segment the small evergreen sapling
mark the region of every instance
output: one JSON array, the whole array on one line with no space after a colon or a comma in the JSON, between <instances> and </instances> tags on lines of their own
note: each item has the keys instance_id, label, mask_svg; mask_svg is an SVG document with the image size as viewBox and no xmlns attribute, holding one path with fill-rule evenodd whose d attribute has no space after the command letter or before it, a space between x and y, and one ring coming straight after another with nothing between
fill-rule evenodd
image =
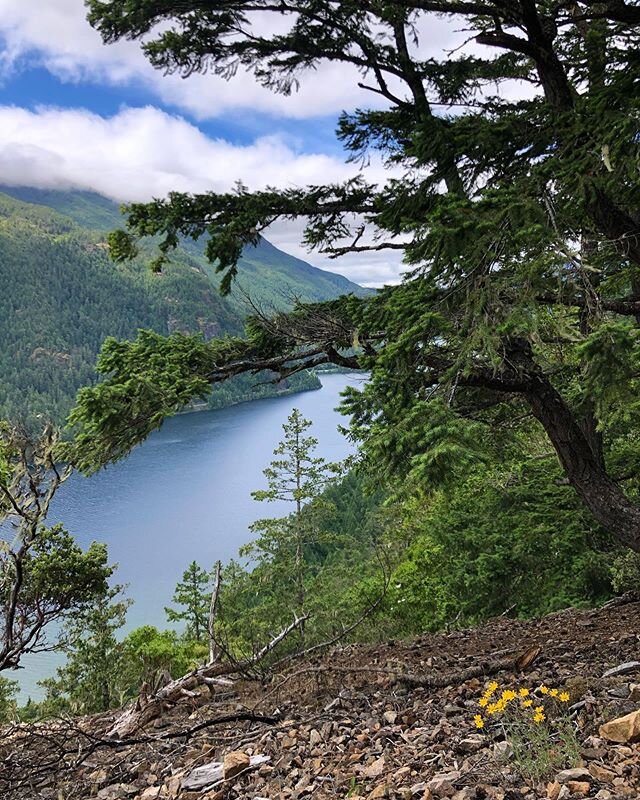
<instances>
[{"instance_id":1,"label":"small evergreen sapling","mask_svg":"<svg viewBox=\"0 0 640 800\"><path fill-rule=\"evenodd\" d=\"M251 531L259 534L258 538L241 549L241 553L271 567L275 579L293 587L296 615L301 616L305 613L306 577L310 548L321 541L320 517L329 508L321 496L328 485L340 472L340 466L314 455L318 442L316 438L306 434L312 424L298 409L294 409L283 426L284 438L273 451L276 457L264 471L268 488L253 492L252 496L258 501L287 503L293 505L293 513L283 517L260 519L251 526Z\"/></svg>"},{"instance_id":2,"label":"small evergreen sapling","mask_svg":"<svg viewBox=\"0 0 640 800\"><path fill-rule=\"evenodd\" d=\"M180 611L166 606L165 611L169 623L183 621L187 624L185 636L199 643L205 641L207 636L211 583L211 575L197 564L194 559L183 573L182 580L176 586L173 597L173 602L180 607Z\"/></svg>"}]
</instances>

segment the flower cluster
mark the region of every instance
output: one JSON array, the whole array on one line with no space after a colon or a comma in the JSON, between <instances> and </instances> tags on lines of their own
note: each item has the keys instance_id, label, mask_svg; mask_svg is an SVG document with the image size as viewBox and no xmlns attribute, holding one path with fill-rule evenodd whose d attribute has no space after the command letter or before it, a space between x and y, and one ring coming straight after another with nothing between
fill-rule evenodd
<instances>
[{"instance_id":1,"label":"flower cluster","mask_svg":"<svg viewBox=\"0 0 640 800\"><path fill-rule=\"evenodd\" d=\"M510 704L515 704L524 710L532 709L532 721L537 724L545 721L546 717L544 699L551 698L560 703L569 703L570 696L568 692L548 687L544 684L531 691L526 687L521 687L517 690L505 689L498 695L499 684L492 680L477 703L487 716L500 715L506 711ZM485 719L481 713L474 715L474 723L477 729L485 728ZM537 699L540 704L535 704ZM542 700L538 699L541 694Z\"/></svg>"}]
</instances>

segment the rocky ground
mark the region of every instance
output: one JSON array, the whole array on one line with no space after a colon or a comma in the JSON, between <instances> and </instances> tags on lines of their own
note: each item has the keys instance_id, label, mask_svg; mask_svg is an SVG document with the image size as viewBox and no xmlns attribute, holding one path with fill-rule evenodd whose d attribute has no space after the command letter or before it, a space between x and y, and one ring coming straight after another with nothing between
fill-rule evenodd
<instances>
[{"instance_id":1,"label":"rocky ground","mask_svg":"<svg viewBox=\"0 0 640 800\"><path fill-rule=\"evenodd\" d=\"M115 715L7 729L0 741L0 797L10 800L222 800L358 798L518 800L580 798L640 798L640 603L628 597L598 610L566 610L532 622L500 618L474 629L373 646L348 646L307 661L293 663L260 681L240 681L198 691L127 741L105 739ZM477 703L493 679L500 684L490 700L499 698L502 690L528 688L534 707L543 704L549 718L537 725L530 721L531 740L518 738L500 714L489 715ZM549 760L547 775L530 777L542 760L528 761L527 748L537 742ZM539 690L543 685L571 695L563 705ZM572 759L553 764L570 745L576 745ZM477 730L473 717L480 712L486 725Z\"/></svg>"}]
</instances>

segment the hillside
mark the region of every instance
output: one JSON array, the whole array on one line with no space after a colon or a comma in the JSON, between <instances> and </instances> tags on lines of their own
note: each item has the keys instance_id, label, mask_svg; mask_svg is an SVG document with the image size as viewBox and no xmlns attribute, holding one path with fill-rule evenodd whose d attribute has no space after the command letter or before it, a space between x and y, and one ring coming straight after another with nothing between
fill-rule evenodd
<instances>
[{"instance_id":1,"label":"hillside","mask_svg":"<svg viewBox=\"0 0 640 800\"><path fill-rule=\"evenodd\" d=\"M102 800L242 800L249 798L408 800L519 800L585 798L608 800L639 797L640 779L640 664L637 660L640 602L628 595L595 610L568 609L530 622L497 617L479 628L378 645L345 647L248 679L246 675L197 687L194 680L182 700L127 740L105 736L121 711L67 722L5 728L0 786L8 800L64 797L73 800L96 796ZM526 687L549 714L549 723L530 731L549 731L545 752L557 763L528 762L519 749L515 727L486 715L487 724L478 731L473 722L492 679L500 691ZM568 728L563 739L553 732L563 718ZM639 721L635 730L615 721L623 717ZM562 764L558 756L570 745L576 749ZM528 771L546 765L546 773L533 778ZM554 701L551 690L562 692L562 702Z\"/></svg>"},{"instance_id":2,"label":"hillside","mask_svg":"<svg viewBox=\"0 0 640 800\"><path fill-rule=\"evenodd\" d=\"M145 266L144 255L134 263L116 266L109 260L104 242L107 231L122 224L118 207L106 198L88 192L56 191L3 187L0 196L0 313L3 323L0 333L0 417L33 419L41 414L63 422L78 388L95 380L94 363L102 342L108 335L123 339L134 337L138 328L149 328L164 334L174 331L201 332L206 338L241 333L248 308L245 293L256 303L267 308L283 308L295 297L305 300L329 299L344 293L365 291L343 277L313 267L281 251L264 240L255 248L248 248L242 260L241 279L229 298L221 298L217 290L218 281L196 242L181 248L161 275L152 275ZM245 377L216 390L210 401L211 408L264 394L317 386L315 377L302 375L276 390L269 385L254 389L255 380Z\"/></svg>"}]
</instances>

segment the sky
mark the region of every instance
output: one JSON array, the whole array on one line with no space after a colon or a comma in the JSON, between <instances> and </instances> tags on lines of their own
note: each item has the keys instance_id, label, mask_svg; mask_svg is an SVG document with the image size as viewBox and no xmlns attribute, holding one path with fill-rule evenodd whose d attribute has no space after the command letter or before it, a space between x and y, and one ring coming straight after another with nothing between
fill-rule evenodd
<instances>
[{"instance_id":1,"label":"sky","mask_svg":"<svg viewBox=\"0 0 640 800\"><path fill-rule=\"evenodd\" d=\"M376 104L376 96L357 88L358 75L344 65L324 65L302 78L300 89L289 96L275 94L257 84L252 76L241 72L229 82L215 75L167 76L149 66L136 41L105 45L85 20L84 0L0 0L0 183L51 188L77 188L97 191L120 202L148 200L174 190L191 192L228 190L240 179L251 189L274 186L302 186L346 179L359 172L359 166L347 163L333 132L339 112ZM268 231L267 238L286 251L368 286L397 281L403 268L397 253L356 254L334 261L300 246L301 224L279 222ZM452 40L452 33L433 24L424 39L440 51ZM366 177L371 181L384 181L384 167L373 158ZM264 25L279 24L269 16Z\"/></svg>"}]
</instances>

